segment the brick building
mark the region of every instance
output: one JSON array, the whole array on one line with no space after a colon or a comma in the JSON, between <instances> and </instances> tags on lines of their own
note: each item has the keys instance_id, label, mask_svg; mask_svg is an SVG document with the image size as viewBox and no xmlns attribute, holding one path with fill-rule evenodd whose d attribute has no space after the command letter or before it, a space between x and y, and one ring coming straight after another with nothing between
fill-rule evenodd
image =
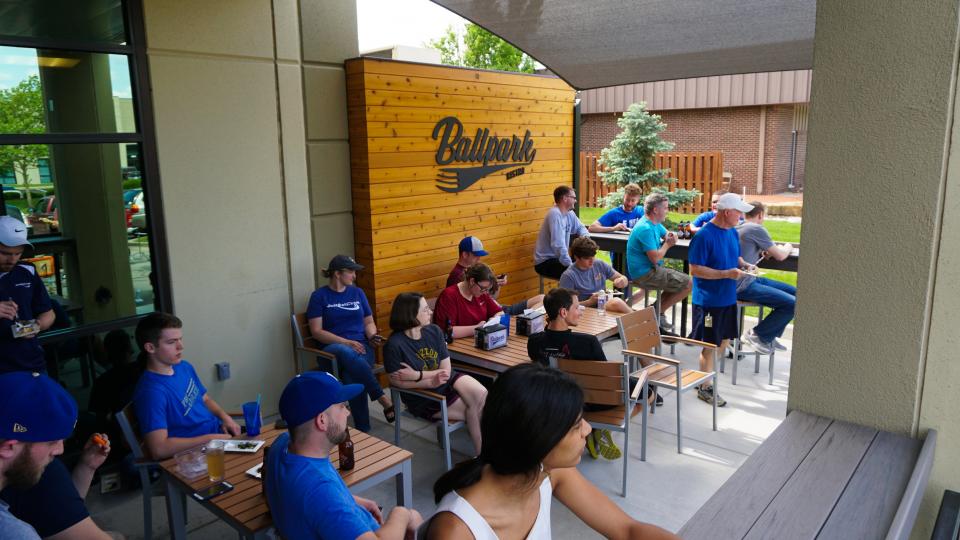
<instances>
[{"instance_id":1,"label":"brick building","mask_svg":"<svg viewBox=\"0 0 960 540\"><path fill-rule=\"evenodd\" d=\"M674 151L721 151L724 155L724 171L730 174L731 189L750 194L770 194L801 190L803 186L807 131L806 126L811 74L809 70L721 76L637 84L583 91L581 95L581 151L600 152L620 130L616 123L617 118L634 102L645 101L650 111L660 115L667 126L662 138L675 144Z\"/></svg>"}]
</instances>

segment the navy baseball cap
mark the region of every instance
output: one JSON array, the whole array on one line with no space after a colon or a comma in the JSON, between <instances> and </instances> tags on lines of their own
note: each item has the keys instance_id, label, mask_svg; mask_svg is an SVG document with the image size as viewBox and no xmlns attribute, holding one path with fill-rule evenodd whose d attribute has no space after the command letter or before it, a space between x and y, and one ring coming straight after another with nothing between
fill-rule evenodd
<instances>
[{"instance_id":1,"label":"navy baseball cap","mask_svg":"<svg viewBox=\"0 0 960 540\"><path fill-rule=\"evenodd\" d=\"M359 384L342 385L334 376L326 372L311 371L295 376L286 386L281 396L279 404L280 415L290 428L298 426L315 417L332 405L346 401L360 394L363 390L363 386Z\"/></svg>"},{"instance_id":2,"label":"navy baseball cap","mask_svg":"<svg viewBox=\"0 0 960 540\"><path fill-rule=\"evenodd\" d=\"M74 399L60 384L43 374L21 371L0 374L0 439L9 439L26 442L48 442L66 439L71 435L78 417L78 407Z\"/></svg>"},{"instance_id":3,"label":"navy baseball cap","mask_svg":"<svg viewBox=\"0 0 960 540\"><path fill-rule=\"evenodd\" d=\"M488 255L488 252L484 250L482 242L477 238L473 236L469 236L462 239L459 244L459 252L469 252L476 256L484 256Z\"/></svg>"},{"instance_id":4,"label":"navy baseball cap","mask_svg":"<svg viewBox=\"0 0 960 540\"><path fill-rule=\"evenodd\" d=\"M337 255L332 258L326 270L330 272L346 269L355 270L355 271L362 270L364 267L356 262L353 258L345 255Z\"/></svg>"}]
</instances>

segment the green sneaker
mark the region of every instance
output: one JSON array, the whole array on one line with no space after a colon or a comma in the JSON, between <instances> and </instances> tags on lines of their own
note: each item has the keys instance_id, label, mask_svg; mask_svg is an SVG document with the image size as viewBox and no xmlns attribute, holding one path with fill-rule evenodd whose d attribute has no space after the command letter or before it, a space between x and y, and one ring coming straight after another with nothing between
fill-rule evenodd
<instances>
[{"instance_id":1,"label":"green sneaker","mask_svg":"<svg viewBox=\"0 0 960 540\"><path fill-rule=\"evenodd\" d=\"M600 455L606 459L611 460L615 460L622 457L622 452L614 442L610 430L594 430L595 437Z\"/></svg>"},{"instance_id":2,"label":"green sneaker","mask_svg":"<svg viewBox=\"0 0 960 540\"><path fill-rule=\"evenodd\" d=\"M596 447L594 435L596 433L596 429L587 436L586 440L586 444L589 455L594 459L598 459L599 455Z\"/></svg>"}]
</instances>

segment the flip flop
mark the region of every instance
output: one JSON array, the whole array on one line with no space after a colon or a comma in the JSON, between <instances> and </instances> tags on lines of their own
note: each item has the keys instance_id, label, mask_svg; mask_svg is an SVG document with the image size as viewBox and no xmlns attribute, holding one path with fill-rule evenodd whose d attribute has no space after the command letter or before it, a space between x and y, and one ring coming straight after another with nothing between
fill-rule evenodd
<instances>
[{"instance_id":1,"label":"flip flop","mask_svg":"<svg viewBox=\"0 0 960 540\"><path fill-rule=\"evenodd\" d=\"M392 405L383 409L385 419L388 423L392 423L396 420L395 405Z\"/></svg>"}]
</instances>

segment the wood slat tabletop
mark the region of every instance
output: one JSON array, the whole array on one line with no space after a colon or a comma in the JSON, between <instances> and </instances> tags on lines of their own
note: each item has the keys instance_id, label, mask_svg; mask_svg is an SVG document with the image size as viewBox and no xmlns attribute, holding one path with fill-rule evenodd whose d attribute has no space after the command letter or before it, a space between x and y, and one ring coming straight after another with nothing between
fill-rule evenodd
<instances>
[{"instance_id":1,"label":"wood slat tabletop","mask_svg":"<svg viewBox=\"0 0 960 540\"><path fill-rule=\"evenodd\" d=\"M527 352L527 336L521 336L516 333L516 317L510 317L510 334L506 346L488 351L475 347L473 337L456 339L448 348L452 358L459 361L500 372L505 371L511 367L530 361ZM585 333L596 336L600 341L618 335L617 322L618 314L608 312L602 316L595 308L584 308L578 325L572 329L576 332Z\"/></svg>"},{"instance_id":2,"label":"wood slat tabletop","mask_svg":"<svg viewBox=\"0 0 960 540\"><path fill-rule=\"evenodd\" d=\"M271 427L260 433L255 439L267 441L265 445L255 453L226 453L225 458L225 480L235 486L232 491L201 504L209 506L223 519L232 519L234 528L240 526L251 534L273 525L267 507L260 480L247 475L246 471L263 461L264 448L271 445L278 436L287 430ZM357 430L351 430L351 438L354 442L355 462L354 470L340 474L348 487L367 479L398 463L411 458L413 453ZM165 473L176 479L180 488L188 494L212 484L206 476L193 480L186 478L178 472L175 460L171 458L160 463ZM339 453L335 448L329 457L335 469L339 467Z\"/></svg>"}]
</instances>

